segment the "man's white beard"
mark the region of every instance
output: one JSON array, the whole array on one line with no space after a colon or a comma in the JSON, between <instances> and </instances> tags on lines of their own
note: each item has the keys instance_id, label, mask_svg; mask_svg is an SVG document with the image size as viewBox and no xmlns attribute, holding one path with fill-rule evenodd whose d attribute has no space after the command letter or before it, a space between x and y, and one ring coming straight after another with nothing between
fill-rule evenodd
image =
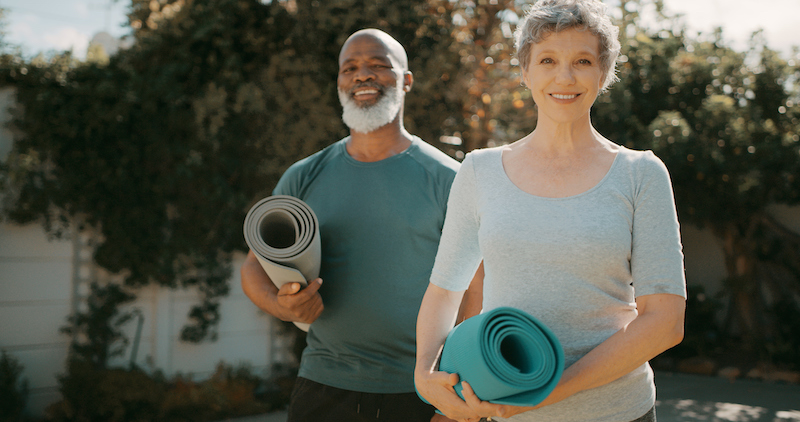
<instances>
[{"instance_id":1,"label":"man's white beard","mask_svg":"<svg viewBox=\"0 0 800 422\"><path fill-rule=\"evenodd\" d=\"M402 106L402 99L399 93L400 89L396 86L390 86L385 88L382 96L376 103L370 106L360 107L350 94L338 88L339 98L343 108L342 118L345 124L351 129L357 132L364 133L369 133L393 121L397 116Z\"/></svg>"}]
</instances>

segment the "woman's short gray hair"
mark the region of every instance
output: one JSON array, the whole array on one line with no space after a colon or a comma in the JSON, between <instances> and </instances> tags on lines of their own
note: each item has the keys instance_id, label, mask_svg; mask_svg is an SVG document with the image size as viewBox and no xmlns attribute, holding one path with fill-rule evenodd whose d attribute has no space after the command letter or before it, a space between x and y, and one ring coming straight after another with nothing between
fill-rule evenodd
<instances>
[{"instance_id":1,"label":"woman's short gray hair","mask_svg":"<svg viewBox=\"0 0 800 422\"><path fill-rule=\"evenodd\" d=\"M619 30L611 21L608 15L606 6L599 0L540 0L528 11L516 30L515 38L518 59L522 68L528 69L532 45L541 41L550 34L573 28L588 31L599 38L600 65L605 76L602 92L618 80L616 73L616 61L620 53Z\"/></svg>"}]
</instances>

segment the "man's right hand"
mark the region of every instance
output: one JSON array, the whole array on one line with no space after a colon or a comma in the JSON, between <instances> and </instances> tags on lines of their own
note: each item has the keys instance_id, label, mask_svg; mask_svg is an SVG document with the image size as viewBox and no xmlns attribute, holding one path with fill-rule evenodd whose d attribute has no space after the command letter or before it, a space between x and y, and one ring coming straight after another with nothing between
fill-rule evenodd
<instances>
[{"instance_id":1,"label":"man's right hand","mask_svg":"<svg viewBox=\"0 0 800 422\"><path fill-rule=\"evenodd\" d=\"M322 283L322 279L318 278L310 282L307 287L301 288L300 282L286 283L278 289L263 269L251 250L241 268L241 283L243 291L254 304L264 311L284 321L311 323L318 318L324 308L321 296L318 291Z\"/></svg>"},{"instance_id":2,"label":"man's right hand","mask_svg":"<svg viewBox=\"0 0 800 422\"><path fill-rule=\"evenodd\" d=\"M317 278L309 283L307 287L303 288L300 284L295 282L283 284L278 291L276 301L278 306L281 310L280 315L275 315L285 321L311 323L318 318L324 308L321 296L318 291L322 283L322 278Z\"/></svg>"}]
</instances>

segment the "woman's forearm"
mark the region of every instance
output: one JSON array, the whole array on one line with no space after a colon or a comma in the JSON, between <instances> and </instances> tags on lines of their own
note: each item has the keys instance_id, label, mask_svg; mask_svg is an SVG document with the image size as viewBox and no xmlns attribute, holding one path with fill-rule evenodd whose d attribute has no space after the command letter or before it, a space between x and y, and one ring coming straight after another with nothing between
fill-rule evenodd
<instances>
[{"instance_id":1,"label":"woman's forearm","mask_svg":"<svg viewBox=\"0 0 800 422\"><path fill-rule=\"evenodd\" d=\"M462 298L464 292L452 292L434 285L430 284L423 299L417 322L417 360L414 377L418 393L448 417L459 420L466 419L478 419L481 415L476 412L456 394L453 388L459 381L458 375L438 371L437 362L439 355L449 331L453 328Z\"/></svg>"},{"instance_id":2,"label":"woman's forearm","mask_svg":"<svg viewBox=\"0 0 800 422\"><path fill-rule=\"evenodd\" d=\"M552 394L542 405L552 404L576 393L607 384L629 373L664 351L678 344L683 339L685 300L680 296L668 294L655 294L641 297L637 299L639 314L630 324L610 337L564 371L561 381Z\"/></svg>"},{"instance_id":3,"label":"woman's forearm","mask_svg":"<svg viewBox=\"0 0 800 422\"><path fill-rule=\"evenodd\" d=\"M440 351L448 333L455 325L457 313L459 309L464 292L452 292L432 284L429 284L422 301L417 320L417 362L416 371L430 372L435 370L435 365Z\"/></svg>"}]
</instances>

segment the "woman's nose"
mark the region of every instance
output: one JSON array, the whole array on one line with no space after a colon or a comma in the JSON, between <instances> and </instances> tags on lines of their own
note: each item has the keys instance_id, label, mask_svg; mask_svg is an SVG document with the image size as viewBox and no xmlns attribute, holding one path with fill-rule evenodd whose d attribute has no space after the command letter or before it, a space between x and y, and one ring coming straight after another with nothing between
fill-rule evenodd
<instances>
[{"instance_id":1,"label":"woman's nose","mask_svg":"<svg viewBox=\"0 0 800 422\"><path fill-rule=\"evenodd\" d=\"M559 67L556 77L556 82L563 84L569 85L574 83L575 79L572 67L567 65Z\"/></svg>"}]
</instances>

